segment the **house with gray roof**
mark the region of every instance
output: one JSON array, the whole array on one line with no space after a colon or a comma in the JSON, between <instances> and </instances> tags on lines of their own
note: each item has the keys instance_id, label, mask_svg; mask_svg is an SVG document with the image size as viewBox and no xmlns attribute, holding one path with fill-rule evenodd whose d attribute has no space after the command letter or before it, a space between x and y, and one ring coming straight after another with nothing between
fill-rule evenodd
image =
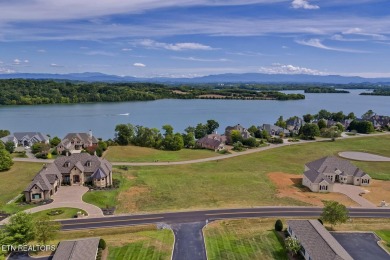
<instances>
[{"instance_id":1,"label":"house with gray roof","mask_svg":"<svg viewBox=\"0 0 390 260\"><path fill-rule=\"evenodd\" d=\"M57 150L58 154L62 154L64 152L74 153L78 153L85 148L98 145L98 140L97 138L93 136L92 132L90 129L89 133L71 133L67 134L57 146Z\"/></svg>"},{"instance_id":2,"label":"house with gray roof","mask_svg":"<svg viewBox=\"0 0 390 260\"><path fill-rule=\"evenodd\" d=\"M112 165L107 160L85 153L78 154L73 154L70 156L60 156L51 164L44 166L41 171L37 174L29 185L24 191L24 194L27 202L37 202L50 199L57 191L61 185L81 185L88 184L97 187L108 187L112 185Z\"/></svg>"},{"instance_id":3,"label":"house with gray roof","mask_svg":"<svg viewBox=\"0 0 390 260\"><path fill-rule=\"evenodd\" d=\"M290 236L296 238L300 242L301 246L300 252L305 259L310 260L354 260L351 256L346 250L325 228L318 220L287 220L288 228L288 232Z\"/></svg>"},{"instance_id":4,"label":"house with gray roof","mask_svg":"<svg viewBox=\"0 0 390 260\"><path fill-rule=\"evenodd\" d=\"M84 238L86 239L71 240L61 241L58 246L53 256L52 260L96 260L97 256L100 238Z\"/></svg>"},{"instance_id":5,"label":"house with gray roof","mask_svg":"<svg viewBox=\"0 0 390 260\"><path fill-rule=\"evenodd\" d=\"M2 142L5 143L9 141L14 142L15 146L16 147L21 146L25 147L26 146L31 146L36 143L44 143L48 144L49 142L49 136L43 134L39 132L16 132L12 134L2 138L1 139Z\"/></svg>"},{"instance_id":6,"label":"house with gray roof","mask_svg":"<svg viewBox=\"0 0 390 260\"><path fill-rule=\"evenodd\" d=\"M249 131L244 127L239 124L238 124L234 126L229 126L225 128L226 144L232 144L232 140L231 135L232 131L239 131L243 139L247 139L251 137L251 135Z\"/></svg>"},{"instance_id":7,"label":"house with gray roof","mask_svg":"<svg viewBox=\"0 0 390 260\"><path fill-rule=\"evenodd\" d=\"M296 134L298 134L299 130L305 123L303 119L299 117L296 116L291 118L286 121L286 128L287 130Z\"/></svg>"},{"instance_id":8,"label":"house with gray roof","mask_svg":"<svg viewBox=\"0 0 390 260\"><path fill-rule=\"evenodd\" d=\"M349 184L357 186L366 186L370 184L371 177L366 173L351 163L347 160L334 156L328 156L305 164L304 176L303 177L302 184L307 187L314 192L333 192L333 183L338 183Z\"/></svg>"},{"instance_id":9,"label":"house with gray roof","mask_svg":"<svg viewBox=\"0 0 390 260\"><path fill-rule=\"evenodd\" d=\"M196 142L196 147L199 148L203 148L211 150L214 150L215 152L220 151L225 149L224 142L222 141L222 137L214 136L209 135L199 139Z\"/></svg>"},{"instance_id":10,"label":"house with gray roof","mask_svg":"<svg viewBox=\"0 0 390 260\"><path fill-rule=\"evenodd\" d=\"M265 131L271 136L279 136L281 134L285 135L283 136L288 136L290 135L290 131L288 130L275 125L268 124L264 124L261 126L257 128L261 131Z\"/></svg>"}]
</instances>

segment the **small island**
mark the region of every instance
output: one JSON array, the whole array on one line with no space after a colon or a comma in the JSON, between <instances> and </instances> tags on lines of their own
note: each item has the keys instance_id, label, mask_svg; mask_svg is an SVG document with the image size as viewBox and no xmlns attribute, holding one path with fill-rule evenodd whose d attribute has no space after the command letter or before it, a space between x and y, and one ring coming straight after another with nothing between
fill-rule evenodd
<instances>
[{"instance_id":1,"label":"small island","mask_svg":"<svg viewBox=\"0 0 390 260\"><path fill-rule=\"evenodd\" d=\"M338 90L334 88L330 87L310 87L306 89L305 88L304 93L350 93L349 91L345 90Z\"/></svg>"},{"instance_id":2,"label":"small island","mask_svg":"<svg viewBox=\"0 0 390 260\"><path fill-rule=\"evenodd\" d=\"M94 82L95 83L45 80L11 79L6 80L0 80L0 105L27 105L50 104L64 104L110 102L139 101L145 101L163 99L226 99L249 100L294 100L305 99L304 94L287 94L273 90L271 91L261 91L242 89L232 86L222 88L215 86L206 86L202 85L194 87L184 86L172 86L163 84L149 83L116 83Z\"/></svg>"},{"instance_id":3,"label":"small island","mask_svg":"<svg viewBox=\"0 0 390 260\"><path fill-rule=\"evenodd\" d=\"M390 89L375 89L371 92L366 92L360 93L360 95L364 95L381 96L390 96Z\"/></svg>"}]
</instances>

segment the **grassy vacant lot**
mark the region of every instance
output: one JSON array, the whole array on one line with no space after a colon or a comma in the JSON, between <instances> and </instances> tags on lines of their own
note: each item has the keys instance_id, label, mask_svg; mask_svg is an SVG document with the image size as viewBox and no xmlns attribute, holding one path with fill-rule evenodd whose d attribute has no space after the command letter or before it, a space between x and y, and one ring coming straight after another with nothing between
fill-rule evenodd
<instances>
[{"instance_id":1,"label":"grassy vacant lot","mask_svg":"<svg viewBox=\"0 0 390 260\"><path fill-rule=\"evenodd\" d=\"M46 216L48 216L50 220L75 218L73 217L78 213L76 212L81 212L87 215L85 211L77 208L68 208L64 207L62 208L58 208L46 210L34 213L32 215L35 219ZM63 212L63 213L56 215L52 216L47 214L49 213L57 210L62 210Z\"/></svg>"},{"instance_id":2,"label":"grassy vacant lot","mask_svg":"<svg viewBox=\"0 0 390 260\"><path fill-rule=\"evenodd\" d=\"M73 231L61 231L55 240L49 242L48 244L56 244L62 240L70 240L91 237L98 237L102 238L106 241L108 249L108 260L125 259L157 259L155 260L171 259L171 255L174 239L173 232L170 230L157 230L155 225L144 225L146 226L123 227ZM36 242L32 242L33 245Z\"/></svg>"},{"instance_id":3,"label":"grassy vacant lot","mask_svg":"<svg viewBox=\"0 0 390 260\"><path fill-rule=\"evenodd\" d=\"M217 153L209 150L201 149L183 149L179 151L165 151L149 148L134 146L111 146L104 155L107 160L114 162L151 162L158 161L162 162L171 161L182 161L198 159L212 157L221 155Z\"/></svg>"},{"instance_id":4,"label":"grassy vacant lot","mask_svg":"<svg viewBox=\"0 0 390 260\"><path fill-rule=\"evenodd\" d=\"M289 198L280 198L277 194L276 186L266 175L271 172L279 172L302 175L304 163L329 155L335 155L341 151L365 151L390 156L390 150L383 146L384 142L390 141L390 136L359 138L329 142L310 143L287 146L239 157L204 163L184 165L138 167L129 167L128 171L121 170L122 176L126 176L125 181L132 188L119 192L118 199L118 212L143 212L181 210L189 210L205 208L241 207L276 205L308 205L307 203ZM378 175L377 163L363 163L362 169L369 173L372 177L390 180L390 171L384 175Z\"/></svg>"},{"instance_id":5,"label":"grassy vacant lot","mask_svg":"<svg viewBox=\"0 0 390 260\"><path fill-rule=\"evenodd\" d=\"M275 220L271 219L245 219L241 220L226 220L213 222L206 226L203 231L205 236L207 256L209 260L229 259L233 260L238 259L243 260L248 259L287 259L287 253L273 229Z\"/></svg>"},{"instance_id":6,"label":"grassy vacant lot","mask_svg":"<svg viewBox=\"0 0 390 260\"><path fill-rule=\"evenodd\" d=\"M15 212L19 210L29 208L19 206L13 203L6 205L5 204L20 194L28 185L41 168L43 163L34 163L18 162L14 162L14 164L10 170L1 172L0 173L1 180L0 185L0 209L9 212Z\"/></svg>"}]
</instances>

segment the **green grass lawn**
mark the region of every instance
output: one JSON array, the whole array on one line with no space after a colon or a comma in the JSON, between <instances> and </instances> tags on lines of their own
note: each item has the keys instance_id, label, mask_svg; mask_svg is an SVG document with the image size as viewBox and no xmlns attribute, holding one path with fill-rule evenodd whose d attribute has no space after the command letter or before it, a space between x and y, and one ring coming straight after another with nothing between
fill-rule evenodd
<instances>
[{"instance_id":1,"label":"green grass lawn","mask_svg":"<svg viewBox=\"0 0 390 260\"><path fill-rule=\"evenodd\" d=\"M238 259L242 260L261 259L287 259L287 253L283 246L280 242L276 234L273 230L275 220L261 219L244 219L240 220L227 220L212 222L203 229L206 243L206 248L208 259L212 260L229 259L233 260Z\"/></svg>"},{"instance_id":2,"label":"green grass lawn","mask_svg":"<svg viewBox=\"0 0 390 260\"><path fill-rule=\"evenodd\" d=\"M127 259L136 259L167 260L171 259L171 255L174 241L174 236L172 230L157 230L156 225L145 225L141 226L136 226L113 228L109 228L69 231L60 231L54 240L48 242L47 244L57 245L60 241L86 238L91 237L98 237L103 238L106 242L108 250L108 260ZM37 241L33 241L29 244L39 244ZM45 255L42 251L39 256Z\"/></svg>"},{"instance_id":3,"label":"green grass lawn","mask_svg":"<svg viewBox=\"0 0 390 260\"><path fill-rule=\"evenodd\" d=\"M362 150L379 154L390 155L390 149L382 147L383 142L390 141L390 136L374 137L360 138L331 142L309 143L282 147L239 157L204 163L184 165L137 167L129 167L128 171L122 173L131 179L130 190L119 193L118 206L118 212L144 212L178 210L188 210L209 208L242 207L280 205L308 205L304 203L288 198L277 198L274 185L265 175L270 172L282 172L302 175L304 163L329 155L335 155L341 151L350 151ZM390 172L379 175L380 169L377 163L362 163L362 169L369 173L372 177L386 180L390 180ZM384 164L380 163L385 168Z\"/></svg>"},{"instance_id":4,"label":"green grass lawn","mask_svg":"<svg viewBox=\"0 0 390 260\"><path fill-rule=\"evenodd\" d=\"M41 168L42 167L42 163L15 162L10 170L0 172L1 179L0 186L0 210L3 210L9 213L12 213L32 207L33 206L19 206L13 203L6 205L7 201L8 202L20 194L28 185Z\"/></svg>"},{"instance_id":5,"label":"green grass lawn","mask_svg":"<svg viewBox=\"0 0 390 260\"><path fill-rule=\"evenodd\" d=\"M204 149L183 149L179 151L164 151L151 148L140 147L136 146L111 146L105 154L105 158L110 161L115 162L151 162L158 161L162 162L173 161L181 161L198 159L212 157L220 155L216 152Z\"/></svg>"},{"instance_id":6,"label":"green grass lawn","mask_svg":"<svg viewBox=\"0 0 390 260\"><path fill-rule=\"evenodd\" d=\"M99 190L86 192L83 196L83 201L97 206L101 208L113 207L117 205L118 203L117 198L118 200L118 195L120 192L128 190L132 184L132 182L128 180L127 179L123 174L123 171L114 168L113 173L113 179L119 180L120 184L120 188L107 191Z\"/></svg>"},{"instance_id":7,"label":"green grass lawn","mask_svg":"<svg viewBox=\"0 0 390 260\"><path fill-rule=\"evenodd\" d=\"M384 241L384 245L389 253L390 251L390 230L382 230L374 232Z\"/></svg>"},{"instance_id":8,"label":"green grass lawn","mask_svg":"<svg viewBox=\"0 0 390 260\"><path fill-rule=\"evenodd\" d=\"M77 212L81 212L87 215L87 213L83 210L77 208L73 208L61 207L63 208L58 208L46 210L34 213L31 215L35 218L33 219L37 219L41 217L48 216L50 220L63 219L74 218L75 215L77 215ZM56 210L62 210L63 212L63 213L56 215L52 216L47 214L49 213Z\"/></svg>"}]
</instances>

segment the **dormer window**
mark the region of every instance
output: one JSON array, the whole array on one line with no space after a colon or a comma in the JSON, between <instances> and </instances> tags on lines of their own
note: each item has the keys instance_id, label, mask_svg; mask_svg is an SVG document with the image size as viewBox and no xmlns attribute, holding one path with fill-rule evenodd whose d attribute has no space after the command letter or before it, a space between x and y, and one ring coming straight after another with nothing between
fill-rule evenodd
<instances>
[{"instance_id":1,"label":"dormer window","mask_svg":"<svg viewBox=\"0 0 390 260\"><path fill-rule=\"evenodd\" d=\"M65 162L64 167L69 167L70 166L70 162Z\"/></svg>"},{"instance_id":2,"label":"dormer window","mask_svg":"<svg viewBox=\"0 0 390 260\"><path fill-rule=\"evenodd\" d=\"M90 167L92 163L90 162L92 161L87 161L86 164L87 167Z\"/></svg>"}]
</instances>

